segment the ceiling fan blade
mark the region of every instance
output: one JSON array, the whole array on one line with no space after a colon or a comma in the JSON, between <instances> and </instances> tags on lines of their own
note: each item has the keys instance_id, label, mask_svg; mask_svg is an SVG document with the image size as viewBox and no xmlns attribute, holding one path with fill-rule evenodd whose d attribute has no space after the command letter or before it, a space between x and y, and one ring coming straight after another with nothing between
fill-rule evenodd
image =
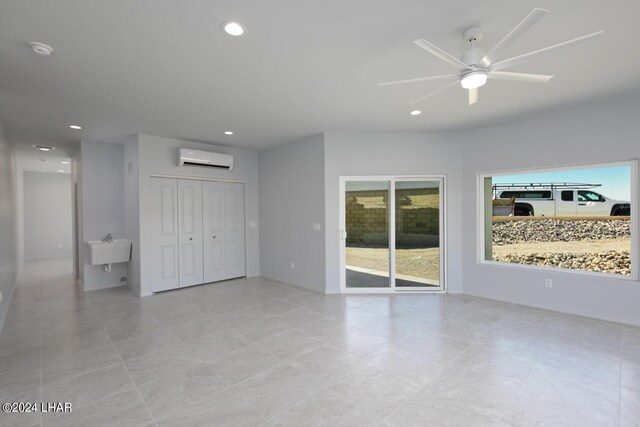
<instances>
[{"instance_id":1,"label":"ceiling fan blade","mask_svg":"<svg viewBox=\"0 0 640 427\"><path fill-rule=\"evenodd\" d=\"M377 84L380 86L384 86L400 84L418 82L423 81L436 80L446 78L460 77L456 74L450 74L448 75L443 75L423 77L403 80L386 82Z\"/></svg>"},{"instance_id":2,"label":"ceiling fan blade","mask_svg":"<svg viewBox=\"0 0 640 427\"><path fill-rule=\"evenodd\" d=\"M478 88L468 89L468 102L469 106L473 105L477 103L478 103L478 98L479 92Z\"/></svg>"},{"instance_id":3,"label":"ceiling fan blade","mask_svg":"<svg viewBox=\"0 0 640 427\"><path fill-rule=\"evenodd\" d=\"M490 66L490 71L495 71L500 70L533 60L548 54L553 53L562 49L583 44L603 34L603 30L583 36L561 43L541 49L518 56L498 62Z\"/></svg>"},{"instance_id":4,"label":"ceiling fan blade","mask_svg":"<svg viewBox=\"0 0 640 427\"><path fill-rule=\"evenodd\" d=\"M501 40L481 59L485 67L486 66L490 65L499 55L516 41L549 12L547 10L539 8L535 8L515 27Z\"/></svg>"},{"instance_id":5,"label":"ceiling fan blade","mask_svg":"<svg viewBox=\"0 0 640 427\"><path fill-rule=\"evenodd\" d=\"M495 79L515 81L524 82L543 83L547 82L553 78L553 75L548 75L532 74L520 73L497 71L492 71L487 74L488 78Z\"/></svg>"},{"instance_id":6,"label":"ceiling fan blade","mask_svg":"<svg viewBox=\"0 0 640 427\"><path fill-rule=\"evenodd\" d=\"M428 52L444 61L449 63L459 69L467 69L468 65L444 51L427 41L423 39L417 40L413 43L424 49Z\"/></svg>"},{"instance_id":7,"label":"ceiling fan blade","mask_svg":"<svg viewBox=\"0 0 640 427\"><path fill-rule=\"evenodd\" d=\"M415 100L410 103L411 105L415 104L436 94L454 85L459 83L459 79L457 79L440 88L426 95Z\"/></svg>"}]
</instances>

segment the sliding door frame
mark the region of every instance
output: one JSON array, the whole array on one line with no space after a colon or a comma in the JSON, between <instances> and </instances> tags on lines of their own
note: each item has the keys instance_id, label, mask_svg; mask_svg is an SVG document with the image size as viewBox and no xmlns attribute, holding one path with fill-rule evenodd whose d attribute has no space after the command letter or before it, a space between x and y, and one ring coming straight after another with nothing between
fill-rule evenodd
<instances>
[{"instance_id":1,"label":"sliding door frame","mask_svg":"<svg viewBox=\"0 0 640 427\"><path fill-rule=\"evenodd\" d=\"M377 176L339 176L339 227L340 257L340 285L341 293L410 293L415 292L446 293L446 277L447 267L446 260L447 234L445 205L446 207L446 175L379 175ZM396 287L396 249L395 198L396 182L405 182L408 181L439 181L439 255L440 259L439 278L439 287ZM346 185L348 181L365 182L389 182L389 195L387 199L389 243L388 247L389 255L389 286L382 288L347 288L346 283L346 242L347 238L346 225Z\"/></svg>"}]
</instances>

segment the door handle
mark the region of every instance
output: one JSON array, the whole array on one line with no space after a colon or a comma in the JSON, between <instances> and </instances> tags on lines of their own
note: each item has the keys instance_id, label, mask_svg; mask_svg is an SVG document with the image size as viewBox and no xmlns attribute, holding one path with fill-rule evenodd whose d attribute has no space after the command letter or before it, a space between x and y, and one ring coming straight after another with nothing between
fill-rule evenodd
<instances>
[{"instance_id":1,"label":"door handle","mask_svg":"<svg viewBox=\"0 0 640 427\"><path fill-rule=\"evenodd\" d=\"M214 234L213 239L216 239L216 236Z\"/></svg>"},{"instance_id":2,"label":"door handle","mask_svg":"<svg viewBox=\"0 0 640 427\"><path fill-rule=\"evenodd\" d=\"M192 236L191 238L189 238L190 241L194 241L193 240Z\"/></svg>"},{"instance_id":3,"label":"door handle","mask_svg":"<svg viewBox=\"0 0 640 427\"><path fill-rule=\"evenodd\" d=\"M586 206L588 204L584 203L578 203L578 205L582 206Z\"/></svg>"}]
</instances>

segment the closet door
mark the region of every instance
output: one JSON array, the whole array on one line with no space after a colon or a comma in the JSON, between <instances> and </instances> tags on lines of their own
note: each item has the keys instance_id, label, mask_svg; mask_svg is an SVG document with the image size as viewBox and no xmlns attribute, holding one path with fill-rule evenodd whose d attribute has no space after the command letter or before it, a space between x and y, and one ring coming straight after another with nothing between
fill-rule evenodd
<instances>
[{"instance_id":1,"label":"closet door","mask_svg":"<svg viewBox=\"0 0 640 427\"><path fill-rule=\"evenodd\" d=\"M226 249L226 277L227 279L245 276L245 232L244 193L244 184L240 183L225 183L225 201Z\"/></svg>"},{"instance_id":2,"label":"closet door","mask_svg":"<svg viewBox=\"0 0 640 427\"><path fill-rule=\"evenodd\" d=\"M204 181L203 184L203 230L204 252L204 282L207 283L226 279L225 256L225 241L226 237L225 228L225 192L224 183Z\"/></svg>"},{"instance_id":3,"label":"closet door","mask_svg":"<svg viewBox=\"0 0 640 427\"><path fill-rule=\"evenodd\" d=\"M178 180L178 211L179 225L178 229L179 239L180 271L179 286L181 287L204 283L203 272L202 206L202 182L193 180L181 180Z\"/></svg>"},{"instance_id":4,"label":"closet door","mask_svg":"<svg viewBox=\"0 0 640 427\"><path fill-rule=\"evenodd\" d=\"M152 178L151 183L152 198L154 203L150 219L151 239L151 268L150 272L152 291L156 292L179 287L178 226L178 213L177 204L178 200L176 179Z\"/></svg>"}]
</instances>

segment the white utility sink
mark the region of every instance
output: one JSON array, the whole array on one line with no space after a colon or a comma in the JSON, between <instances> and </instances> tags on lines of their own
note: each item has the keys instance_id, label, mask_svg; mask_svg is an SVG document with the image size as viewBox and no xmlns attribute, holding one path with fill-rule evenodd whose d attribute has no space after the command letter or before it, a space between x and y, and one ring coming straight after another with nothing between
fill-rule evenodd
<instances>
[{"instance_id":1,"label":"white utility sink","mask_svg":"<svg viewBox=\"0 0 640 427\"><path fill-rule=\"evenodd\" d=\"M130 261L131 249L131 242L126 239L115 239L111 242L97 241L87 241L90 249L89 253L91 265L108 265L114 263L126 262Z\"/></svg>"}]
</instances>

